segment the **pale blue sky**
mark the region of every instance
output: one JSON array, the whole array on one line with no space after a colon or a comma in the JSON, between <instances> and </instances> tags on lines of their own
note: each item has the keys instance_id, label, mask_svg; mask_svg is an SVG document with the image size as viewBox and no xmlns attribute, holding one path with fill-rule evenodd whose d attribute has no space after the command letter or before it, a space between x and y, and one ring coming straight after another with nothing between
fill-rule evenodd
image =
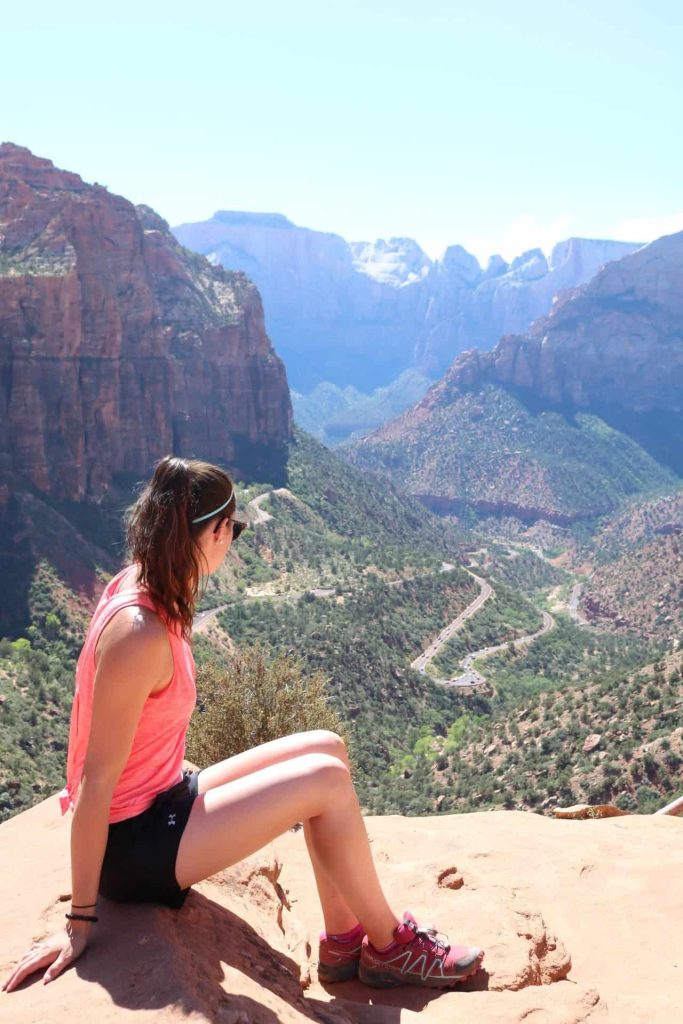
<instances>
[{"instance_id":1,"label":"pale blue sky","mask_svg":"<svg viewBox=\"0 0 683 1024\"><path fill-rule=\"evenodd\" d=\"M683 99L683 5L673 0L427 0L404 2L296 0L186 3L123 0L97 12L95 2L34 2L4 10L0 24L0 139L14 141L127 197L151 205L172 224L206 218L219 208L281 212L300 225L337 232L350 240L407 234L436 256L448 243L461 243L482 258L497 250L508 258L533 245L547 246L571 234L643 240L683 227L681 106Z\"/></svg>"}]
</instances>

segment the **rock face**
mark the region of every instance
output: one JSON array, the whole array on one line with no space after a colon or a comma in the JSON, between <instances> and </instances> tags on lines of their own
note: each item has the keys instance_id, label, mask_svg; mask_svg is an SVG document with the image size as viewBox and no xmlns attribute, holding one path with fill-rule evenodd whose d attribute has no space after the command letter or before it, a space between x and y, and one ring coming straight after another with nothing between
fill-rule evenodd
<instances>
[{"instance_id":1,"label":"rock face","mask_svg":"<svg viewBox=\"0 0 683 1024\"><path fill-rule=\"evenodd\" d=\"M539 249L524 254L508 265L501 257L493 257L485 269L460 246L449 246L442 259L433 263L412 239L401 238L349 244L339 236L297 227L280 215L220 211L208 222L181 225L173 230L181 242L226 267L244 270L254 279L263 294L269 331L286 364L293 387L307 393L324 380L339 386L354 385L366 393L393 380L406 369L415 369L434 378L444 372L458 353L474 345L485 349L495 344L503 333L524 331L539 316L549 312L555 294L588 281L603 264L633 251L636 245L574 238L556 245L548 261Z\"/></svg>"},{"instance_id":2,"label":"rock face","mask_svg":"<svg viewBox=\"0 0 683 1024\"><path fill-rule=\"evenodd\" d=\"M683 898L680 885L680 819L663 816L639 816L580 821L557 821L521 812L499 812L425 818L367 818L377 869L391 905L400 913L407 908L445 932L452 941L477 943L485 949L484 971L452 992L425 992L413 987L371 991L356 980L325 988L316 980L317 940L322 921L301 831L284 835L255 857L196 885L182 910L99 902L97 936L78 963L46 987L37 978L11 994L0 993L0 1006L12 1023L96 1019L101 1022L190 1020L234 1024L395 1024L399 1021L450 1024L455 1020L483 1024L598 1024L670 1024L679 1017L681 958L683 954ZM8 924L0 934L0 969L4 978L30 943L62 927L68 889L68 819L60 819L55 797L0 825L0 848L8 868L0 878L0 895ZM637 949L638 969L630 971L620 952Z\"/></svg>"},{"instance_id":3,"label":"rock face","mask_svg":"<svg viewBox=\"0 0 683 1024\"><path fill-rule=\"evenodd\" d=\"M341 236L299 228L282 216L221 211L206 223L181 225L173 230L182 243L226 267L244 270L255 280L263 297L268 330L285 362L291 386L300 391L308 391L324 380L341 386L352 384L366 391L390 381L411 364L416 320L419 316L420 290L410 286L411 269L402 276L400 259L393 262L392 283L386 283L386 268L396 248L389 244L380 261L377 248L361 246L356 254ZM412 255L407 267L428 260L425 254Z\"/></svg>"},{"instance_id":4,"label":"rock face","mask_svg":"<svg viewBox=\"0 0 683 1024\"><path fill-rule=\"evenodd\" d=\"M539 317L549 312L556 296L590 281L603 265L621 258L634 250L635 245L611 241L571 238L555 245L548 260L539 248L525 252L508 265L501 257L493 256L483 272L475 259L459 247L449 248L441 262L435 264L429 277L430 301L416 346L416 360L426 374L439 375L449 366L456 354L475 346L481 349L491 348L504 334L524 332Z\"/></svg>"},{"instance_id":5,"label":"rock face","mask_svg":"<svg viewBox=\"0 0 683 1024\"><path fill-rule=\"evenodd\" d=\"M181 248L159 216L59 169L18 146L0 145L0 475L14 486L22 482L61 500L100 499L117 475L147 475L155 459L170 451L217 461L243 476L276 479L291 430L291 410L285 372L266 335L259 293L243 274L225 272Z\"/></svg>"},{"instance_id":6,"label":"rock face","mask_svg":"<svg viewBox=\"0 0 683 1024\"><path fill-rule=\"evenodd\" d=\"M564 297L547 318L537 321L526 337L514 336L503 338L490 357L494 379L501 384L531 390L553 404L582 408L615 407L636 414L656 411L683 415L683 232L664 237L617 262L608 264L589 284Z\"/></svg>"},{"instance_id":7,"label":"rock face","mask_svg":"<svg viewBox=\"0 0 683 1024\"><path fill-rule=\"evenodd\" d=\"M354 461L401 479L416 494L443 511L457 511L464 503L489 513L508 511L525 519L542 517L557 521L605 513L630 494L673 483L683 472L683 241L682 233L661 239L620 260L606 265L589 284L566 295L525 335L507 335L489 352L474 350L463 353L417 405L364 440L355 448Z\"/></svg>"}]
</instances>

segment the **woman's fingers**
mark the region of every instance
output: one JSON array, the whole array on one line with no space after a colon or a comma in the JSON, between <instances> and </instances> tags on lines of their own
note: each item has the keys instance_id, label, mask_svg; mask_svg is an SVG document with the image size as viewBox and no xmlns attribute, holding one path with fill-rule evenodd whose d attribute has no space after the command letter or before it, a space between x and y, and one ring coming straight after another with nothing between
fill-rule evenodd
<instances>
[{"instance_id":1,"label":"woman's fingers","mask_svg":"<svg viewBox=\"0 0 683 1024\"><path fill-rule=\"evenodd\" d=\"M47 984L59 975L65 967L70 963L73 958L73 956L63 953L52 964L45 973L43 977L43 983Z\"/></svg>"},{"instance_id":2,"label":"woman's fingers","mask_svg":"<svg viewBox=\"0 0 683 1024\"><path fill-rule=\"evenodd\" d=\"M56 955L54 951L48 951L42 950L38 947L29 951L18 965L10 976L3 984L3 990L8 992L19 986L23 981L27 977L32 973L50 964L51 960Z\"/></svg>"},{"instance_id":3,"label":"woman's fingers","mask_svg":"<svg viewBox=\"0 0 683 1024\"><path fill-rule=\"evenodd\" d=\"M53 980L72 962L84 951L88 939L83 935L70 935L66 932L59 933L40 943L34 944L2 986L3 990L9 992L18 987L28 976L44 967L48 968L43 977L44 984Z\"/></svg>"}]
</instances>

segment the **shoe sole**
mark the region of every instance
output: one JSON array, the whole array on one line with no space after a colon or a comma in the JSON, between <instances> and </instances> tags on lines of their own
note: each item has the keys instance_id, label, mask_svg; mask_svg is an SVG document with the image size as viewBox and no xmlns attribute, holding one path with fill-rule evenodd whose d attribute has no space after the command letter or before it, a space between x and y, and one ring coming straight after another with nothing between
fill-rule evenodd
<instances>
[{"instance_id":1,"label":"shoe sole","mask_svg":"<svg viewBox=\"0 0 683 1024\"><path fill-rule=\"evenodd\" d=\"M473 976L479 971L482 965L483 955L478 957L466 972L456 977L446 978L435 977L424 979L419 975L401 974L394 972L369 969L361 962L359 966L358 975L360 981L372 987L381 988L392 988L404 985L413 985L422 987L443 989L453 987Z\"/></svg>"},{"instance_id":2,"label":"shoe sole","mask_svg":"<svg viewBox=\"0 0 683 1024\"><path fill-rule=\"evenodd\" d=\"M318 965L318 978L320 982L332 984L354 979L358 976L359 968L359 960L351 960L338 965L330 965L320 962Z\"/></svg>"}]
</instances>

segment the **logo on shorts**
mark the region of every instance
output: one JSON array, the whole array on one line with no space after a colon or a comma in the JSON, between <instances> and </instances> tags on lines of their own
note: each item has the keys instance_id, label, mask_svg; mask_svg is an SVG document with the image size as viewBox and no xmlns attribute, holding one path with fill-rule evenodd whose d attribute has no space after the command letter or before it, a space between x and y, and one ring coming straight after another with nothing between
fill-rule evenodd
<instances>
[{"instance_id":1,"label":"logo on shorts","mask_svg":"<svg viewBox=\"0 0 683 1024\"><path fill-rule=\"evenodd\" d=\"M173 813L168 815L168 827L175 826L176 822L176 814Z\"/></svg>"}]
</instances>

